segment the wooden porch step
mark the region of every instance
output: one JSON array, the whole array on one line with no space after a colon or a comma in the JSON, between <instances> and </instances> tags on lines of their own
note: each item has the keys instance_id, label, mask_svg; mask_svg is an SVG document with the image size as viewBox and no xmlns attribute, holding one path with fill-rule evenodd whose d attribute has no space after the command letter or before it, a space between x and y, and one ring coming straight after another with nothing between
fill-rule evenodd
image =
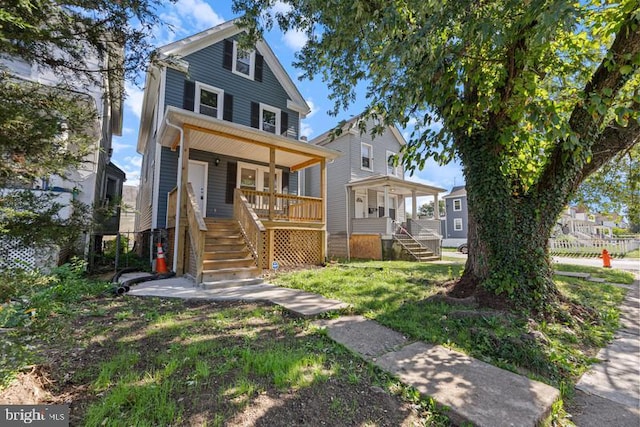
<instances>
[{"instance_id":1,"label":"wooden porch step","mask_svg":"<svg viewBox=\"0 0 640 427\"><path fill-rule=\"evenodd\" d=\"M210 245L239 244L245 244L244 237L241 235L231 235L229 236L207 236L205 240L205 245Z\"/></svg>"},{"instance_id":2,"label":"wooden porch step","mask_svg":"<svg viewBox=\"0 0 640 427\"><path fill-rule=\"evenodd\" d=\"M226 259L204 260L203 263L203 270L208 271L213 270L217 270L230 268L243 267L250 267L255 266L255 262L253 257L249 256L249 257L233 259L228 258Z\"/></svg>"},{"instance_id":3,"label":"wooden porch step","mask_svg":"<svg viewBox=\"0 0 640 427\"><path fill-rule=\"evenodd\" d=\"M261 275L261 270L255 265L251 267L227 268L208 270L203 270L202 275L202 283L217 282L227 280L233 280L255 278Z\"/></svg>"},{"instance_id":4,"label":"wooden porch step","mask_svg":"<svg viewBox=\"0 0 640 427\"><path fill-rule=\"evenodd\" d=\"M224 243L215 242L217 243L211 243L207 241L205 244L205 252L233 252L245 250L247 249L246 245L244 241L240 242L228 243L230 242Z\"/></svg>"},{"instance_id":5,"label":"wooden porch step","mask_svg":"<svg viewBox=\"0 0 640 427\"><path fill-rule=\"evenodd\" d=\"M234 259L245 258L250 255L250 251L245 246L241 249L237 250L222 250L205 252L203 255L203 260L211 260L230 259Z\"/></svg>"}]
</instances>

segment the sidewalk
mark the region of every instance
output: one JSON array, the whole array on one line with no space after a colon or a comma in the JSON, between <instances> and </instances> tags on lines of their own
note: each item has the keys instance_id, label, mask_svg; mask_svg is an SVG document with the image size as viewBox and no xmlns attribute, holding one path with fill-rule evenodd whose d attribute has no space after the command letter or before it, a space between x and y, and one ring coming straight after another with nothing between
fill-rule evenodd
<instances>
[{"instance_id":1,"label":"sidewalk","mask_svg":"<svg viewBox=\"0 0 640 427\"><path fill-rule=\"evenodd\" d=\"M458 352L439 346L409 341L399 333L359 316L343 316L336 319L315 321L316 326L327 328L330 337L388 372L397 376L406 384L413 386L421 393L432 397L440 404L449 407L447 414L455 423L469 422L476 426L502 427L538 425L550 413L552 404L559 398L559 391L552 387L480 361ZM267 301L277 304L299 315L311 316L347 307L344 303L307 292L279 287L267 284L211 290L201 289L185 278L173 278L142 283L134 286L128 294L135 296L151 296L219 301L224 300Z\"/></svg>"},{"instance_id":2,"label":"sidewalk","mask_svg":"<svg viewBox=\"0 0 640 427\"><path fill-rule=\"evenodd\" d=\"M574 399L568 404L568 410L572 413L574 422L581 427L597 427L606 425L620 427L638 427L640 423L640 280L636 280L632 286L625 286L629 289L621 308L621 328L617 333L612 343L598 353L597 358L601 360L589 371L583 375L576 386L577 391Z\"/></svg>"}]
</instances>

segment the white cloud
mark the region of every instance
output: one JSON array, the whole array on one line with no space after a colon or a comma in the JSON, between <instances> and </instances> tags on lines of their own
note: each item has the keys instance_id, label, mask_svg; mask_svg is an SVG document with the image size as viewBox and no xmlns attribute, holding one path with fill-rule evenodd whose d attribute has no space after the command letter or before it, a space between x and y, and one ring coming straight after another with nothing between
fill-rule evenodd
<instances>
[{"instance_id":1,"label":"white cloud","mask_svg":"<svg viewBox=\"0 0 640 427\"><path fill-rule=\"evenodd\" d=\"M125 105L140 120L143 100L143 90L129 83L125 85L126 94Z\"/></svg>"},{"instance_id":2,"label":"white cloud","mask_svg":"<svg viewBox=\"0 0 640 427\"><path fill-rule=\"evenodd\" d=\"M271 8L271 12L274 13L279 13L283 14L287 13L292 10L292 6L290 4L282 2L283 1L278 1L274 3L274 4Z\"/></svg>"},{"instance_id":3,"label":"white cloud","mask_svg":"<svg viewBox=\"0 0 640 427\"><path fill-rule=\"evenodd\" d=\"M297 30L290 30L285 33L282 38L285 44L290 48L297 51L302 49L308 40L307 34L301 31Z\"/></svg>"},{"instance_id":4,"label":"white cloud","mask_svg":"<svg viewBox=\"0 0 640 427\"><path fill-rule=\"evenodd\" d=\"M128 156L124 158L124 161L127 162L127 165L137 167L138 169L141 167L142 163L142 157L138 155L134 156Z\"/></svg>"},{"instance_id":5,"label":"white cloud","mask_svg":"<svg viewBox=\"0 0 640 427\"><path fill-rule=\"evenodd\" d=\"M304 121L301 122L300 132L300 136L304 136L310 139L314 132L314 131L309 124Z\"/></svg>"},{"instance_id":6,"label":"white cloud","mask_svg":"<svg viewBox=\"0 0 640 427\"><path fill-rule=\"evenodd\" d=\"M313 98L309 98L305 100L308 105L309 106L311 111L310 112L306 117L307 119L312 117L318 110L318 106L316 106L312 99Z\"/></svg>"},{"instance_id":7,"label":"white cloud","mask_svg":"<svg viewBox=\"0 0 640 427\"><path fill-rule=\"evenodd\" d=\"M179 0L174 4L167 5L165 12L159 15L164 25L155 26L153 30L153 36L156 45L160 46L168 44L178 39L189 36L222 23L226 20L220 15L206 2L202 0Z\"/></svg>"},{"instance_id":8,"label":"white cloud","mask_svg":"<svg viewBox=\"0 0 640 427\"><path fill-rule=\"evenodd\" d=\"M204 1L200 0L178 0L174 7L181 17L185 18L189 18L194 21L196 28L192 28L189 30L193 33L215 26L224 22L224 19L212 9L210 5Z\"/></svg>"},{"instance_id":9,"label":"white cloud","mask_svg":"<svg viewBox=\"0 0 640 427\"><path fill-rule=\"evenodd\" d=\"M130 144L128 144L125 142L118 141L114 139L112 142L111 146L114 151L114 153L118 153L118 152L126 149L133 148Z\"/></svg>"}]
</instances>

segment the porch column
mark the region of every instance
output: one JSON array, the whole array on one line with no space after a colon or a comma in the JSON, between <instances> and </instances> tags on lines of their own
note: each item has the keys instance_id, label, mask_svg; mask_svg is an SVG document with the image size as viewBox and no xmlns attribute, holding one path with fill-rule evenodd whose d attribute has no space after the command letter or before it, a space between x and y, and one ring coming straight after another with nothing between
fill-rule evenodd
<instances>
[{"instance_id":1,"label":"porch column","mask_svg":"<svg viewBox=\"0 0 640 427\"><path fill-rule=\"evenodd\" d=\"M438 193L435 193L434 196L434 219L438 220L440 219L439 206Z\"/></svg>"},{"instance_id":2,"label":"porch column","mask_svg":"<svg viewBox=\"0 0 640 427\"><path fill-rule=\"evenodd\" d=\"M271 222L274 218L275 194L275 187L274 183L275 179L275 162L276 152L274 147L270 147L270 152L269 175L269 206L268 217Z\"/></svg>"},{"instance_id":3,"label":"porch column","mask_svg":"<svg viewBox=\"0 0 640 427\"><path fill-rule=\"evenodd\" d=\"M384 187L384 210L383 217L388 217L389 215L389 187L390 186L386 185Z\"/></svg>"},{"instance_id":4,"label":"porch column","mask_svg":"<svg viewBox=\"0 0 640 427\"><path fill-rule=\"evenodd\" d=\"M178 186L180 197L176 206L180 206L176 213L176 226L175 230L176 234L177 247L174 251L174 256L176 256L176 274L181 275L185 274L185 268L184 264L186 243L186 223L187 197L186 186L188 179L189 149L190 131L186 130L184 136L180 154L182 161L180 169Z\"/></svg>"},{"instance_id":5,"label":"porch column","mask_svg":"<svg viewBox=\"0 0 640 427\"><path fill-rule=\"evenodd\" d=\"M327 193L327 175L326 170L327 164L325 158L322 158L320 162L320 184L321 212L322 229L321 244L321 259L320 261L324 262L326 258L327 250L327 226L326 221L327 213L326 215L327 205L326 201Z\"/></svg>"},{"instance_id":6,"label":"porch column","mask_svg":"<svg viewBox=\"0 0 640 427\"><path fill-rule=\"evenodd\" d=\"M417 202L416 191L414 190L413 189L411 193L412 197L412 219L416 220L418 218L417 209Z\"/></svg>"}]
</instances>

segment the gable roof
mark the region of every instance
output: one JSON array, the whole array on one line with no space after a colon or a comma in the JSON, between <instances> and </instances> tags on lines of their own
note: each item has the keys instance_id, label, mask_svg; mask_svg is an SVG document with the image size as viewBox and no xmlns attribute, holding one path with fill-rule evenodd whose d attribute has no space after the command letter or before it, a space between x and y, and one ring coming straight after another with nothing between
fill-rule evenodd
<instances>
[{"instance_id":1,"label":"gable roof","mask_svg":"<svg viewBox=\"0 0 640 427\"><path fill-rule=\"evenodd\" d=\"M454 186L451 191L448 195L444 196L444 198L459 197L466 197L466 195L467 195L465 186Z\"/></svg>"},{"instance_id":2,"label":"gable roof","mask_svg":"<svg viewBox=\"0 0 640 427\"><path fill-rule=\"evenodd\" d=\"M246 31L236 25L236 19L222 23L209 29L158 48L156 51L160 60L171 58L182 58L240 33ZM299 112L302 119L311 112L310 108L284 68L267 43L262 39L257 41L256 45L256 49L263 57L265 61L287 94L291 102L290 109Z\"/></svg>"},{"instance_id":3,"label":"gable roof","mask_svg":"<svg viewBox=\"0 0 640 427\"><path fill-rule=\"evenodd\" d=\"M147 71L141 116L142 118L137 149L140 154L144 151L150 130L151 123L144 124L144 117L150 117L158 96L159 88L158 84L161 68L166 67L176 68L184 72L188 72L188 63L181 59L186 56L245 31L236 25L236 19L223 23L185 38L160 47L155 50L156 59L151 62ZM302 120L311 110L304 98L272 50L263 39L256 42L256 51L262 55L266 64L271 70L289 98L286 107L299 113Z\"/></svg>"},{"instance_id":4,"label":"gable roof","mask_svg":"<svg viewBox=\"0 0 640 427\"><path fill-rule=\"evenodd\" d=\"M341 127L343 134L332 139L331 135L335 128L331 129L312 139L309 143L316 145L324 146L339 138L346 133L359 133L358 122L361 119L362 113L344 122L343 126ZM401 146L406 145L405 139L395 125L388 125L389 130Z\"/></svg>"}]
</instances>

